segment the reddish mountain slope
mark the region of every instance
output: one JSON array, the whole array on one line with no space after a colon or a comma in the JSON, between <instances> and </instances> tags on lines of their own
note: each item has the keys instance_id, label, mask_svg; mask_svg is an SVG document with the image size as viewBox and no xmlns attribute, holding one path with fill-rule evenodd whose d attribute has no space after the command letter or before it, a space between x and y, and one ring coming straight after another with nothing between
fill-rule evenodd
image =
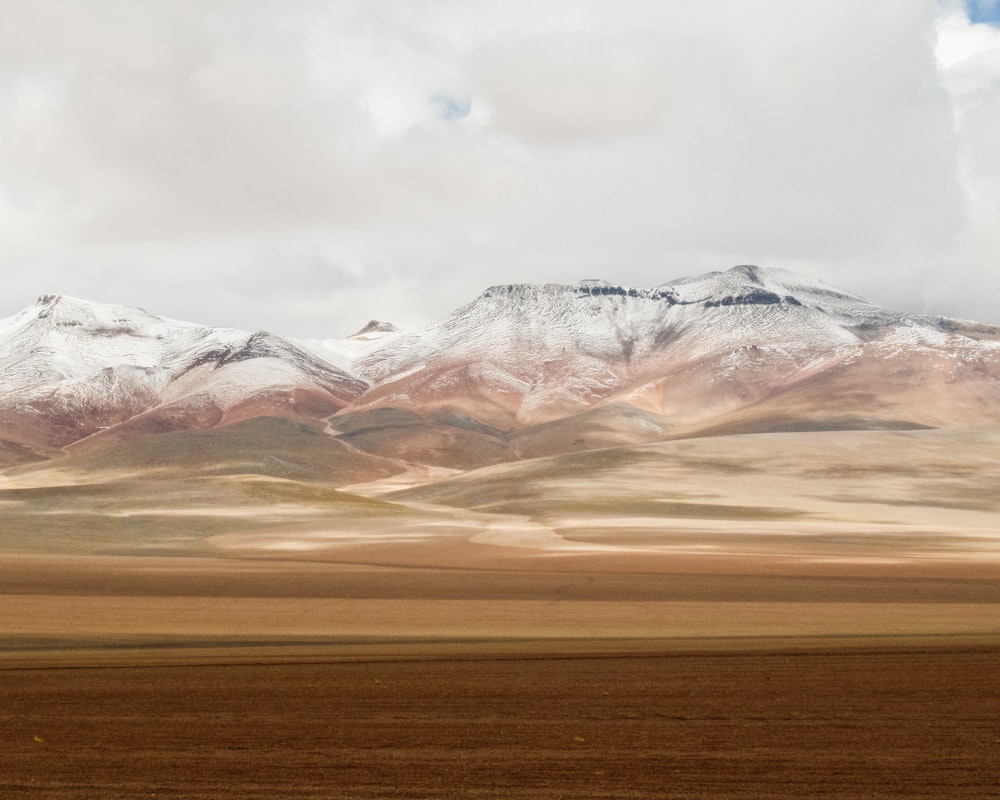
<instances>
[{"instance_id":1,"label":"reddish mountain slope","mask_svg":"<svg viewBox=\"0 0 1000 800\"><path fill-rule=\"evenodd\" d=\"M296 342L267 333L212 328L159 318L143 311L52 296L0 323L0 437L11 459L19 460L92 437L94 445L162 431L211 428L265 416L330 421L330 432L360 450L397 459L463 468L528 456L717 432L841 428L905 428L1000 423L1000 328L888 310L822 283L790 273L744 266L643 290L588 280L576 285L500 286L426 328L405 332L375 321L350 339Z\"/></svg>"}]
</instances>

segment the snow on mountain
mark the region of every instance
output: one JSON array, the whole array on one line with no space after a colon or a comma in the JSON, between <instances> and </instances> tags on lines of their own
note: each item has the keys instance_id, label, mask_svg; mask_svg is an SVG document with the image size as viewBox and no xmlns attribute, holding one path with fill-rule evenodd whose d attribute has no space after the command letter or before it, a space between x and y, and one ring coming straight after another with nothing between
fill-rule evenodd
<instances>
[{"instance_id":1,"label":"snow on mountain","mask_svg":"<svg viewBox=\"0 0 1000 800\"><path fill-rule=\"evenodd\" d=\"M43 444L65 444L109 427L124 432L212 426L260 415L327 417L338 412L394 408L508 430L559 420L596 407L632 407L657 416L667 428L683 431L716 424L763 426L793 419L851 425L941 425L1000 420L1000 328L891 311L819 281L784 271L741 266L646 288L625 287L592 279L572 285L497 285L436 323L406 332L376 320L345 340L289 340L267 333L212 328L156 317L143 311L52 295L0 324L0 439L27 441L40 430Z\"/></svg>"},{"instance_id":2,"label":"snow on mountain","mask_svg":"<svg viewBox=\"0 0 1000 800\"><path fill-rule=\"evenodd\" d=\"M297 340L297 344L307 351L347 372L352 372L355 363L364 357L385 347L399 337L403 333L391 323L373 320L359 331L346 339L336 340Z\"/></svg>"},{"instance_id":3,"label":"snow on mountain","mask_svg":"<svg viewBox=\"0 0 1000 800\"><path fill-rule=\"evenodd\" d=\"M759 304L776 303L784 299L792 298L791 302L802 302L806 299L823 303L830 309L843 313L856 313L864 307L870 309L874 307L861 297L845 292L817 279L810 278L790 271L778 269L764 269L751 265L740 265L724 272L711 272L700 276L680 278L657 287L655 291L670 294L677 303L719 302L729 299L733 301L740 299L748 302L754 300Z\"/></svg>"},{"instance_id":4,"label":"snow on mountain","mask_svg":"<svg viewBox=\"0 0 1000 800\"><path fill-rule=\"evenodd\" d=\"M971 346L995 366L997 347L962 335L960 323L893 312L815 280L784 271L741 266L727 271L673 281L650 289L623 287L597 280L571 284L493 286L475 300L432 326L393 337L352 361L349 367L375 387L352 407L459 405L508 427L547 421L603 403L627 402L684 422L722 413L757 402L785 386L856 358L863 349L889 357L902 337L947 359Z\"/></svg>"},{"instance_id":5,"label":"snow on mountain","mask_svg":"<svg viewBox=\"0 0 1000 800\"><path fill-rule=\"evenodd\" d=\"M685 342L692 356L728 345L737 346L775 339L784 342L793 330L799 336L788 344L823 343L831 338L852 344L857 338L844 330L844 321L880 324L892 319L890 312L812 281L780 281L787 273L739 266L728 272L681 280L651 289L626 288L599 281L586 281L573 285L516 285L491 287L473 302L432 326L395 337L356 359L352 366L359 374L376 384L410 371L437 353L472 355L489 360L506 360L513 349L520 355L549 357L565 353L602 363L630 362L642 359L702 329L711 336L699 336ZM530 362L523 364L530 372L534 365Z\"/></svg>"},{"instance_id":6,"label":"snow on mountain","mask_svg":"<svg viewBox=\"0 0 1000 800\"><path fill-rule=\"evenodd\" d=\"M330 413L361 394L368 386L284 339L266 333L214 328L157 317L139 309L93 303L60 295L45 295L33 306L0 323L0 372L3 390L0 400L0 430L27 435L26 426L49 432L45 443L64 444L160 408L186 403L189 408L213 409L216 418L255 397L270 395L271 406L279 395L294 406L294 393L305 391L327 398ZM196 427L198 421L188 415L187 423Z\"/></svg>"}]
</instances>

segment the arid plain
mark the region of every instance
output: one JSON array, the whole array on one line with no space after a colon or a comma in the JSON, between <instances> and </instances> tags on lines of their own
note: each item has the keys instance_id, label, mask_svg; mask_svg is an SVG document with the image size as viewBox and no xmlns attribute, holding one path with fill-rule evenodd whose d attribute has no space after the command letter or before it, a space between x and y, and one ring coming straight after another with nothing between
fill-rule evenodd
<instances>
[{"instance_id":1,"label":"arid plain","mask_svg":"<svg viewBox=\"0 0 1000 800\"><path fill-rule=\"evenodd\" d=\"M401 466L282 421L264 419L210 432L181 432L54 459L24 464L12 453L0 480L0 716L3 732L3 797L369 797L996 797L1000 776L1000 431L994 428L733 435L587 450L469 470Z\"/></svg>"}]
</instances>

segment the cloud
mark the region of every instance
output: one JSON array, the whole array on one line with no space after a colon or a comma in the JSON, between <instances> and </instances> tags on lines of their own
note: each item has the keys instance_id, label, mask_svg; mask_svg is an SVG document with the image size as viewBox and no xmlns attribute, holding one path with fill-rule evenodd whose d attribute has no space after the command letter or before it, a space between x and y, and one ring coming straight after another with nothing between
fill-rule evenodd
<instances>
[{"instance_id":1,"label":"cloud","mask_svg":"<svg viewBox=\"0 0 1000 800\"><path fill-rule=\"evenodd\" d=\"M506 36L488 43L470 59L470 70L482 100L489 106L494 128L526 142L557 145L651 130L661 121L672 88L670 76L677 63L656 37L637 33L615 36L595 31L573 31L522 37Z\"/></svg>"},{"instance_id":2,"label":"cloud","mask_svg":"<svg viewBox=\"0 0 1000 800\"><path fill-rule=\"evenodd\" d=\"M957 141L958 174L965 201L964 227L951 253L956 272L939 272L928 287L928 306L939 297L954 307L962 307L967 316L1000 322L1000 312L994 299L998 285L994 280L996 255L1000 250L1000 233L995 222L1000 218L1000 158L995 141L1000 124L1000 27L975 22L960 5L943 15L938 25L937 55L942 77L950 95Z\"/></svg>"},{"instance_id":3,"label":"cloud","mask_svg":"<svg viewBox=\"0 0 1000 800\"><path fill-rule=\"evenodd\" d=\"M375 315L412 325L445 313L493 283L603 277L640 286L745 262L800 269L890 305L999 320L994 262L1000 171L992 140L998 125L997 27L980 23L990 9L928 0L847 0L834 4L732 0L693 5L648 0L469 3L446 0L323 3L312 0L218 0L165 2L10 0L0 34L0 265L7 289L1 314L12 313L42 291L64 291L107 301L137 303L175 317L317 337L347 334Z\"/></svg>"}]
</instances>

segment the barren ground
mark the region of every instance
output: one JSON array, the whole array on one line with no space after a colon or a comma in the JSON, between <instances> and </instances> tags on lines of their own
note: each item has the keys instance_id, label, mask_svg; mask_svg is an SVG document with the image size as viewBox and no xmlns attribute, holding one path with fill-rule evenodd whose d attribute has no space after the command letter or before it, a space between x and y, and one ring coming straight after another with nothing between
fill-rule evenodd
<instances>
[{"instance_id":1,"label":"barren ground","mask_svg":"<svg viewBox=\"0 0 1000 800\"><path fill-rule=\"evenodd\" d=\"M754 574L624 572L614 559L588 571L395 568L284 560L10 556L0 559L4 609L0 658L0 794L5 798L357 798L791 798L814 797L996 798L1000 771L1000 578L972 576Z\"/></svg>"},{"instance_id":2,"label":"barren ground","mask_svg":"<svg viewBox=\"0 0 1000 800\"><path fill-rule=\"evenodd\" d=\"M87 666L2 669L0 717L4 732L2 791L5 798L375 798L862 798L995 798L1000 774L997 673L1000 646L975 642L812 644L803 647L787 641L750 649L674 650L651 641L607 652L606 645L532 648L481 643L443 654L432 647L384 657L377 646L354 656L305 649L286 659L274 652L247 663L220 650L201 654L210 664L119 666L115 655L87 658Z\"/></svg>"},{"instance_id":3,"label":"barren ground","mask_svg":"<svg viewBox=\"0 0 1000 800\"><path fill-rule=\"evenodd\" d=\"M103 473L48 465L0 475L0 799L195 798L1000 798L1000 579L996 437L934 433L698 441L505 465L445 480L449 472L334 488L277 476L128 474L118 466Z\"/></svg>"}]
</instances>

